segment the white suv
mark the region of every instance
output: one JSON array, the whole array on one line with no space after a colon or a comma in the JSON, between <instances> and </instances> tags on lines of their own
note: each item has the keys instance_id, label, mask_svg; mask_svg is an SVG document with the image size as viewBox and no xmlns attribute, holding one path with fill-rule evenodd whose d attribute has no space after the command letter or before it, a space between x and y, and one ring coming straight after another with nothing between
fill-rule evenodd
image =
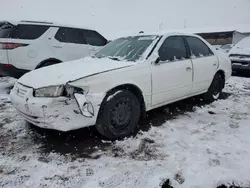
<instances>
[{"instance_id":1,"label":"white suv","mask_svg":"<svg viewBox=\"0 0 250 188\"><path fill-rule=\"evenodd\" d=\"M107 44L107 40L97 32L93 30L82 28L77 28L68 26L58 25L53 23L47 22L23 21L14 22L12 21L0 22L0 75L5 76L12 76L17 78L29 71L42 67L61 62L73 60L94 54L97 51L102 47Z\"/></svg>"}]
</instances>

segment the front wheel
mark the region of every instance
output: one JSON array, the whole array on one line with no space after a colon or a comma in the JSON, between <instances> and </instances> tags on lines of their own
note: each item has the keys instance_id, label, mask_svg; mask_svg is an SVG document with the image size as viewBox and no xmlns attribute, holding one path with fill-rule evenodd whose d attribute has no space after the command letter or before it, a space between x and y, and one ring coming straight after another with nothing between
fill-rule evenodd
<instances>
[{"instance_id":1,"label":"front wheel","mask_svg":"<svg viewBox=\"0 0 250 188\"><path fill-rule=\"evenodd\" d=\"M222 76L221 74L217 73L214 77L212 82L206 94L205 95L205 99L208 101L212 102L218 99L221 95L225 81Z\"/></svg>"},{"instance_id":2,"label":"front wheel","mask_svg":"<svg viewBox=\"0 0 250 188\"><path fill-rule=\"evenodd\" d=\"M129 136L134 132L138 122L140 118L140 104L138 98L131 92L127 90L117 90L119 91L115 91L105 98L100 110L96 125L97 130L103 135L109 139L113 140L116 139L124 137Z\"/></svg>"}]
</instances>

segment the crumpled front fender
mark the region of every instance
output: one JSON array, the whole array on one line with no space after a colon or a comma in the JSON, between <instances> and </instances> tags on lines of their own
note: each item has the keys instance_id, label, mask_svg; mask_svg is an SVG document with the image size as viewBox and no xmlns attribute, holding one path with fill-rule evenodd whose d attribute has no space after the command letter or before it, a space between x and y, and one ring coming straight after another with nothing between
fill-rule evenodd
<instances>
[{"instance_id":1,"label":"crumpled front fender","mask_svg":"<svg viewBox=\"0 0 250 188\"><path fill-rule=\"evenodd\" d=\"M74 96L77 103L80 111L83 116L90 118L97 117L99 109L101 105L102 99L103 101L104 95L102 94L86 94L88 95L76 93L75 92Z\"/></svg>"}]
</instances>

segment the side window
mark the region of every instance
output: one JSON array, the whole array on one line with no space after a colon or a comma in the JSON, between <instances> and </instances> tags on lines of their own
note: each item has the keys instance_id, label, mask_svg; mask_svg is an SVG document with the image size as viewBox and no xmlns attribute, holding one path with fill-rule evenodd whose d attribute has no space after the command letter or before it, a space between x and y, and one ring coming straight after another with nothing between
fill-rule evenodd
<instances>
[{"instance_id":1,"label":"side window","mask_svg":"<svg viewBox=\"0 0 250 188\"><path fill-rule=\"evenodd\" d=\"M180 36L174 36L167 38L162 45L159 50L159 56L161 61L170 61L181 60L187 58L187 51L183 38Z\"/></svg>"},{"instance_id":2,"label":"side window","mask_svg":"<svg viewBox=\"0 0 250 188\"><path fill-rule=\"evenodd\" d=\"M59 28L59 29L56 34L55 36L55 40L56 39L61 42L68 43L83 44L87 44L85 38L84 38L82 33L80 29L68 28Z\"/></svg>"},{"instance_id":3,"label":"side window","mask_svg":"<svg viewBox=\"0 0 250 188\"><path fill-rule=\"evenodd\" d=\"M21 39L32 40L36 39L42 36L49 28L49 26L39 25L34 25L26 24L28 25L23 24L19 24L21 25L13 26L13 27L9 29L9 38L17 39Z\"/></svg>"},{"instance_id":4,"label":"side window","mask_svg":"<svg viewBox=\"0 0 250 188\"><path fill-rule=\"evenodd\" d=\"M213 55L212 51L209 48L205 43L198 38L194 37L186 37L186 39L191 51L191 55L195 56L196 57L200 57Z\"/></svg>"},{"instance_id":5,"label":"side window","mask_svg":"<svg viewBox=\"0 0 250 188\"><path fill-rule=\"evenodd\" d=\"M86 30L82 29L81 31L88 44L95 46L103 46L107 44L107 40L97 32L95 31L90 30Z\"/></svg>"}]
</instances>

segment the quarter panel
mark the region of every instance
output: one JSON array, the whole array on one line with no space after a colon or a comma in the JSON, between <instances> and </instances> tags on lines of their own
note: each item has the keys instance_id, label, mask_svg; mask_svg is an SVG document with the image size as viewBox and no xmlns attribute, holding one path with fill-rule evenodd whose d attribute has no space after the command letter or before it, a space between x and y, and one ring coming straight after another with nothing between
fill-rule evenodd
<instances>
[{"instance_id":1,"label":"quarter panel","mask_svg":"<svg viewBox=\"0 0 250 188\"><path fill-rule=\"evenodd\" d=\"M225 81L226 81L231 77L232 73L232 66L230 58L228 57L229 56L221 52L217 52L216 54L219 61L219 65L218 69L221 70L223 70L225 74Z\"/></svg>"},{"instance_id":2,"label":"quarter panel","mask_svg":"<svg viewBox=\"0 0 250 188\"><path fill-rule=\"evenodd\" d=\"M47 35L50 31L50 27L42 36L37 39L33 40L10 39L9 38L9 42L18 43L28 44L28 46L20 47L17 48L12 50L8 50L9 62L9 63L14 65L15 67L28 70L32 70L42 61L48 58L54 57L52 51L48 48L47 41Z\"/></svg>"}]
</instances>

